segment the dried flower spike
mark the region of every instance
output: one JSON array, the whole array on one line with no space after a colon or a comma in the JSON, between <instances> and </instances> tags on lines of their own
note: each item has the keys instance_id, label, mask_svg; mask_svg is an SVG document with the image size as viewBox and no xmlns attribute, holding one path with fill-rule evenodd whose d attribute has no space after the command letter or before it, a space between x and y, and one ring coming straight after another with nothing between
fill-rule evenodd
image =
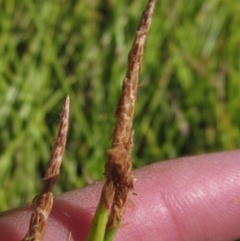
<instances>
[{"instance_id":1,"label":"dried flower spike","mask_svg":"<svg viewBox=\"0 0 240 241\"><path fill-rule=\"evenodd\" d=\"M135 39L128 57L128 67L126 76L123 82L122 91L115 113L116 121L116 127L112 136L112 147L109 151L108 159L105 166L106 185L108 185L112 182L115 190L111 212L108 220L107 229L115 227L117 222L121 219L124 211L123 209L126 202L129 191L133 189L134 179L131 173L132 166L131 153L133 142L133 135L132 126L135 103L137 97L138 79L139 73L141 70L142 59L143 55L145 42L151 22L152 17L156 2L156 0L150 0L144 12L143 12L141 20L136 33Z\"/></svg>"},{"instance_id":2,"label":"dried flower spike","mask_svg":"<svg viewBox=\"0 0 240 241\"><path fill-rule=\"evenodd\" d=\"M61 163L65 148L68 129L70 100L68 96L65 101L65 102L61 116L60 125L56 140L53 149L49 163L47 167L45 175L43 179L44 184L43 189L41 193L35 197L32 203L35 209L31 217L28 233L26 235L21 241L42 241L45 231L47 219L51 211L53 203L53 197L52 190L55 183L59 175Z\"/></svg>"},{"instance_id":3,"label":"dried flower spike","mask_svg":"<svg viewBox=\"0 0 240 241\"><path fill-rule=\"evenodd\" d=\"M121 95L115 112L116 126L112 135L112 144L111 148L108 152L108 158L105 167L105 176L106 180L103 187L99 203L93 219L87 240L89 241L112 240L116 232L122 218L124 211L124 206L127 200L129 192L133 189L134 183L134 178L131 172L132 166L131 152L133 145L133 135L132 124L136 98L138 85L138 78L141 67L145 42L150 25L155 5L157 0L150 0L143 14L136 33L135 39L128 57L128 68L123 83Z\"/></svg>"}]
</instances>

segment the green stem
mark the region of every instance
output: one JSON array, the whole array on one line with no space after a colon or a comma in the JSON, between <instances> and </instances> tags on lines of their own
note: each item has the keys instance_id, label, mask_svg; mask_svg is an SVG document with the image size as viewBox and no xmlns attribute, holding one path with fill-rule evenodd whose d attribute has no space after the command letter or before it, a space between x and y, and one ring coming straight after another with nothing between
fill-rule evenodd
<instances>
[{"instance_id":1,"label":"green stem","mask_svg":"<svg viewBox=\"0 0 240 241\"><path fill-rule=\"evenodd\" d=\"M114 228L110 229L106 229L104 239L104 241L112 241L114 238L119 228L121 222L121 218L119 221L118 219L116 226Z\"/></svg>"},{"instance_id":2,"label":"green stem","mask_svg":"<svg viewBox=\"0 0 240 241\"><path fill-rule=\"evenodd\" d=\"M90 229L88 233L87 241L102 241L104 240L105 230L106 230L106 226L109 214L109 210L104 203L103 198L103 191L95 213L93 219Z\"/></svg>"}]
</instances>

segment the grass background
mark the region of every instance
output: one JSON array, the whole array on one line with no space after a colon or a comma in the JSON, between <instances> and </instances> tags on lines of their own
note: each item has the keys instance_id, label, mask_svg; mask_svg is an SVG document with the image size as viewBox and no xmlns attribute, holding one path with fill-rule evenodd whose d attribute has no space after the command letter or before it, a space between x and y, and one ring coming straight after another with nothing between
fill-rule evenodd
<instances>
[{"instance_id":1,"label":"grass background","mask_svg":"<svg viewBox=\"0 0 240 241\"><path fill-rule=\"evenodd\" d=\"M66 95L71 95L71 114L70 127L64 160L60 176L55 190L56 194L86 185L86 183L103 178L103 168L106 157L106 151L110 145L109 139L114 126L113 115L126 69L127 57L141 13L146 5L147 0L128 1L102 0L77 1L69 0L0 0L0 185L0 210L16 207L31 200L40 189L43 174L50 155L51 149L58 126L61 109ZM182 156L234 149L240 147L240 102L239 98L240 88L240 30L240 2L223 0L170 0L160 0L157 4L145 51L140 83L144 83L139 89L134 124L135 131L133 156L135 168L157 161Z\"/></svg>"}]
</instances>

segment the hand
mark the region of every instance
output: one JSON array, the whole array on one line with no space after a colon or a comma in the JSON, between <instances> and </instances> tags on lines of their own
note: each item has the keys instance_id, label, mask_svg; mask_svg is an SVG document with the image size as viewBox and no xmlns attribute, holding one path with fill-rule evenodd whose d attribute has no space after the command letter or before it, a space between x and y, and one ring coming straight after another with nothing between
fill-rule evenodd
<instances>
[{"instance_id":1,"label":"hand","mask_svg":"<svg viewBox=\"0 0 240 241\"><path fill-rule=\"evenodd\" d=\"M176 160L164 162L160 162L134 171L136 180L134 192L138 195L129 195L129 199L123 221L115 239L117 241L128 241L132 240L153 241L233 241L240 237L240 150L228 152L205 155L195 157L183 158ZM44 241L67 241L69 233L71 230L73 240L85 240L92 216L97 204L101 190L102 182L84 188L66 193L55 198L54 203L54 207L47 225ZM20 241L24 236L28 227L31 212L28 206L27 206L4 213L0 217L0 241Z\"/></svg>"}]
</instances>

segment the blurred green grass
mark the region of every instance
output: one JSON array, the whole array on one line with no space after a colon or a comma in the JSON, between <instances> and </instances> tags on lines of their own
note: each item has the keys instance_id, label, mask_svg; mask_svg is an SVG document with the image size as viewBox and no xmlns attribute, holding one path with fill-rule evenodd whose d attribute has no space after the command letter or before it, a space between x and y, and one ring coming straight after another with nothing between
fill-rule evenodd
<instances>
[{"instance_id":1,"label":"blurred green grass","mask_svg":"<svg viewBox=\"0 0 240 241\"><path fill-rule=\"evenodd\" d=\"M42 0L0 0L0 165L0 210L16 207L31 200L41 187L41 179L48 161L59 121L59 116L66 94L71 96L71 116L67 147L60 176L54 193L59 193L86 185L87 182L103 178L103 168L106 157L106 151L110 145L110 136L114 126L113 115L126 69L127 57L141 13L146 5L147 0L130 1L98 0L85 1L55 0L50 1ZM146 46L140 83L144 83L139 89L134 124L134 166L139 167L157 161L182 156L234 149L240 147L240 103L239 99L240 87L240 31L240 2L223 0L193 1L188 0L172 1L163 0L158 2Z\"/></svg>"}]
</instances>

